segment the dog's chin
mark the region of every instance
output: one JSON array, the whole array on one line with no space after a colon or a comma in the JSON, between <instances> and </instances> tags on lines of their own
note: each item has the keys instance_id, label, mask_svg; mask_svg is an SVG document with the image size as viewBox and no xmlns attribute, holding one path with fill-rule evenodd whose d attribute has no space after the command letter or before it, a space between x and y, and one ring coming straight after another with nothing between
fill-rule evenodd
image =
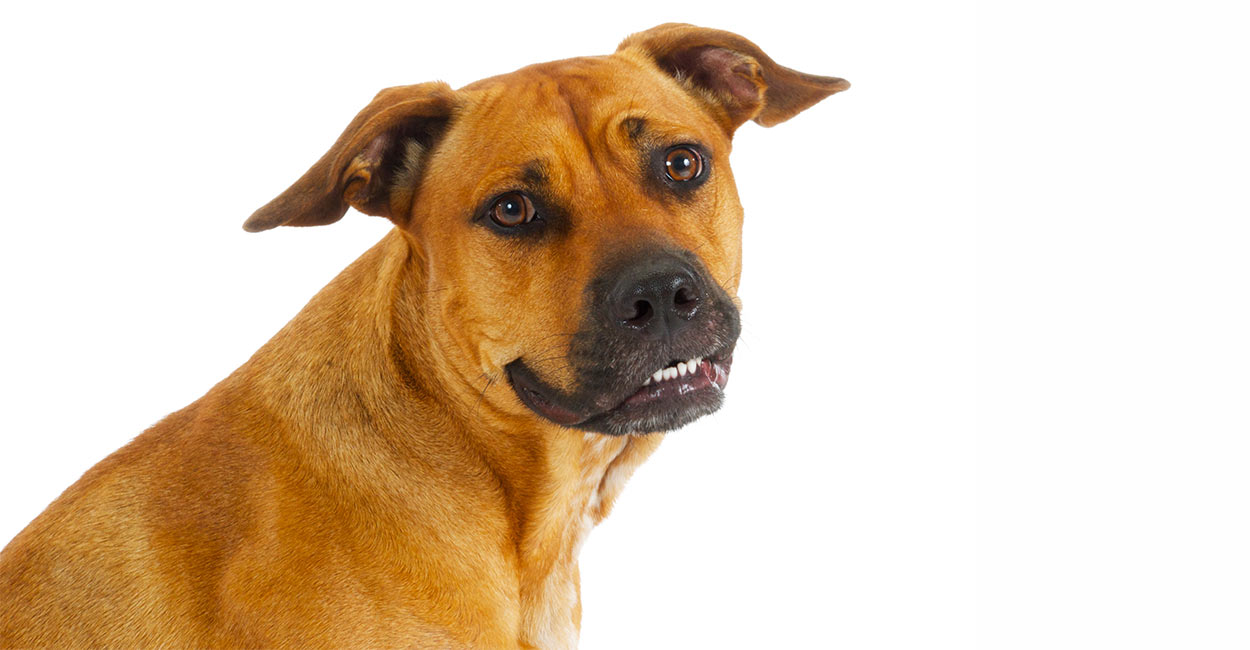
<instances>
[{"instance_id":1,"label":"dog's chin","mask_svg":"<svg viewBox=\"0 0 1250 650\"><path fill-rule=\"evenodd\" d=\"M689 360L682 372L678 372L676 364L633 382L622 382L622 388L596 391L583 395L566 395L542 381L520 358L505 366L510 383L521 402L538 415L557 424L572 428L612 435L622 435L665 432L680 428L720 408L732 361L732 354Z\"/></svg>"}]
</instances>

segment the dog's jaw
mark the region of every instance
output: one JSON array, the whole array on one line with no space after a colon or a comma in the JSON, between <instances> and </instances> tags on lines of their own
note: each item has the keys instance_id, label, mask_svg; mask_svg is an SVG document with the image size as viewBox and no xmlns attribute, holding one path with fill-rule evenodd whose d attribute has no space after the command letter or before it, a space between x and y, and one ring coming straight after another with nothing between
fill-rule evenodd
<instances>
[{"instance_id":1,"label":"dog's jaw","mask_svg":"<svg viewBox=\"0 0 1250 650\"><path fill-rule=\"evenodd\" d=\"M676 367L688 362L677 362L659 370L636 383L625 384L608 392L586 396L566 396L544 382L519 358L504 368L509 381L520 402L541 417L563 426L612 435L623 435L673 431L717 410L723 405L723 393L732 363L732 351L699 358L693 369L687 366L680 371ZM590 408L574 404L591 404Z\"/></svg>"}]
</instances>

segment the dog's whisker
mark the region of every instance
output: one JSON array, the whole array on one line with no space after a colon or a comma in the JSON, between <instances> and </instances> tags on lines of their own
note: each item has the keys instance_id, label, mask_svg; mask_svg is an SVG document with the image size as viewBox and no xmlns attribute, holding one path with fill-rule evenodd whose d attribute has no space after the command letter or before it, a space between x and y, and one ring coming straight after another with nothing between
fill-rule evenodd
<instances>
[{"instance_id":1,"label":"dog's whisker","mask_svg":"<svg viewBox=\"0 0 1250 650\"><path fill-rule=\"evenodd\" d=\"M489 376L479 395L474 408L475 415L479 414L486 393L495 383L499 377L498 373Z\"/></svg>"},{"instance_id":2,"label":"dog's whisker","mask_svg":"<svg viewBox=\"0 0 1250 650\"><path fill-rule=\"evenodd\" d=\"M547 363L555 361L568 361L568 355L560 355L558 356L535 359L531 360L527 359L525 363L532 364L540 364Z\"/></svg>"},{"instance_id":3,"label":"dog's whisker","mask_svg":"<svg viewBox=\"0 0 1250 650\"><path fill-rule=\"evenodd\" d=\"M545 341L557 337L563 337L570 338L575 336L579 333L575 331L571 332L560 332L549 334L545 336L539 338L538 341Z\"/></svg>"}]
</instances>

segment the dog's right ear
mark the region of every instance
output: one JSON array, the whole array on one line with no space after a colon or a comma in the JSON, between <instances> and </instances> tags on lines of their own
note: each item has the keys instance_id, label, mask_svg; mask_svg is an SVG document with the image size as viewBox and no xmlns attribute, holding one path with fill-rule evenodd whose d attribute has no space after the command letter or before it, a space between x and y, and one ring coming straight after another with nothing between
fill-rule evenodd
<instances>
[{"instance_id":1,"label":"dog's right ear","mask_svg":"<svg viewBox=\"0 0 1250 650\"><path fill-rule=\"evenodd\" d=\"M832 94L848 89L850 85L845 79L807 74L777 64L754 43L734 33L679 23L667 23L627 37L617 49L640 51L663 71L672 76L719 118L726 131L731 134L748 119L767 127L783 122Z\"/></svg>"},{"instance_id":2,"label":"dog's right ear","mask_svg":"<svg viewBox=\"0 0 1250 650\"><path fill-rule=\"evenodd\" d=\"M454 91L443 81L384 89L355 117L331 148L292 186L250 216L242 227L251 233L282 226L310 226L330 224L341 219L349 206L369 215L384 216L401 225L407 218L422 155L428 151L446 126L454 109Z\"/></svg>"}]
</instances>

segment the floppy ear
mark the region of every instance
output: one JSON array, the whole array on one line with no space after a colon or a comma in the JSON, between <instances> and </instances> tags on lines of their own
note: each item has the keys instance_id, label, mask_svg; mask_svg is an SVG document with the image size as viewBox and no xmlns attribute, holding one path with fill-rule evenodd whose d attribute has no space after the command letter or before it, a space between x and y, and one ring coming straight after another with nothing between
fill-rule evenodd
<instances>
[{"instance_id":1,"label":"floppy ear","mask_svg":"<svg viewBox=\"0 0 1250 650\"><path fill-rule=\"evenodd\" d=\"M777 64L751 41L729 32L676 23L668 23L627 37L618 48L618 52L630 49L641 51L663 70L674 77L711 110L730 133L750 118L767 127L783 122L830 95L847 89L851 85L843 79L805 74Z\"/></svg>"},{"instance_id":2,"label":"floppy ear","mask_svg":"<svg viewBox=\"0 0 1250 650\"><path fill-rule=\"evenodd\" d=\"M283 225L310 226L329 224L340 220L349 206L369 215L383 216L399 223L406 220L422 154L427 152L448 121L453 109L453 90L442 81L384 89L355 117L331 148L292 186L250 216L243 227L251 233Z\"/></svg>"}]
</instances>

